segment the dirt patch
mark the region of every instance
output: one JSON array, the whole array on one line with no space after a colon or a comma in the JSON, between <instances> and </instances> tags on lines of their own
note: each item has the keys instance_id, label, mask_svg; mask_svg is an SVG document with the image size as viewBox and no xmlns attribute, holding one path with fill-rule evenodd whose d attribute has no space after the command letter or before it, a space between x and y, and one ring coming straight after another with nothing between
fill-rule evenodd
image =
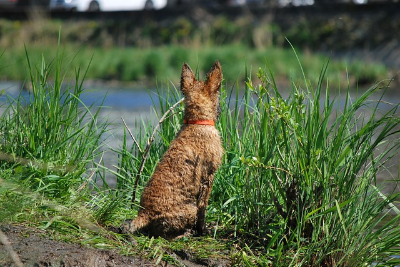
<instances>
[{"instance_id":1,"label":"dirt patch","mask_svg":"<svg viewBox=\"0 0 400 267\"><path fill-rule=\"evenodd\" d=\"M54 240L47 237L46 231L33 228L27 228L22 226L10 225L1 225L0 229L6 236L12 247L24 265L38 267L46 266L59 267L67 267L71 266L78 267L90 267L94 266L98 267L113 266L156 266L154 262L131 256L122 256L115 251L99 249L89 248L76 244L72 244ZM171 251L170 256L175 259L178 264L176 265L166 262L162 262L157 266L186 266L190 267L209 266L230 266L229 260L225 259L213 260L215 259L197 259L189 253L184 251ZM3 243L0 241L0 267L18 266L13 259Z\"/></svg>"},{"instance_id":2,"label":"dirt patch","mask_svg":"<svg viewBox=\"0 0 400 267\"><path fill-rule=\"evenodd\" d=\"M119 255L115 251L88 248L75 244L66 243L49 239L43 236L45 232L35 229L30 229L19 226L6 225L1 227L1 229L9 239L13 249L18 255L24 266L66 266L130 266L153 266L151 262L141 259ZM0 243L0 266L17 266L7 251L4 245Z\"/></svg>"}]
</instances>

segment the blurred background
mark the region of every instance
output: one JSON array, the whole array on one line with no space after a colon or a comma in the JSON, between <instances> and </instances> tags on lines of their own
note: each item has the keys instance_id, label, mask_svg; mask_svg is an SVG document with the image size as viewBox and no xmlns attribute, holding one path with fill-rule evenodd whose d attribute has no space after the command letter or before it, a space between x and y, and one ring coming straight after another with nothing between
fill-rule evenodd
<instances>
[{"instance_id":1,"label":"blurred background","mask_svg":"<svg viewBox=\"0 0 400 267\"><path fill-rule=\"evenodd\" d=\"M25 46L33 63L43 56L49 60L54 58L58 45L72 61L71 66L85 68L91 61L87 76L87 81L99 80L105 82L154 85L158 82L179 82L180 66L185 61L199 69L201 76L216 59L220 60L224 69L224 78L231 83L246 80L245 68L256 73L259 67L269 66L275 74L275 78L284 81L298 78L300 72L291 45L296 49L307 72L307 77L313 81L317 79L323 64L331 58L329 74L330 82L337 85L348 83L347 75L352 85L368 85L382 79L393 78L400 66L400 1L396 0L130 0L0 0L0 51L4 53L0 59L0 80L5 81L22 81L26 79L25 56Z\"/></svg>"}]
</instances>

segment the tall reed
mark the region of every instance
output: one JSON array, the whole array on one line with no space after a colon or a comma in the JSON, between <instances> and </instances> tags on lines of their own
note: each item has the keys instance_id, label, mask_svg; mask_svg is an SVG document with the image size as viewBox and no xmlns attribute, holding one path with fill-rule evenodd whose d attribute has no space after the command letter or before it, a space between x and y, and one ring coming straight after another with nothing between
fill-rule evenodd
<instances>
[{"instance_id":1,"label":"tall reed","mask_svg":"<svg viewBox=\"0 0 400 267\"><path fill-rule=\"evenodd\" d=\"M400 243L400 211L393 205L400 192L382 193L383 185L376 182L377 174L385 170L384 164L397 153L400 143L400 120L398 112L399 104L395 104L387 111L379 110L384 104L382 97L386 88L385 84L373 86L353 100L348 88L345 92L345 99L342 103L340 95L331 99L328 83L323 83L327 67L325 66L315 87L304 77L304 83L293 83L288 96L283 97L271 72L259 70L258 77L260 84L256 85L248 80L243 99L239 98L238 90L225 103L219 126L226 149L225 163L218 174L212 196L210 208L216 218L225 226L234 226L236 235L251 234L255 236L260 250L276 266L366 266L375 262L386 262L387 267L399 262L393 258L388 261L387 255L397 255L400 251L396 248ZM390 217L388 209L396 214ZM388 177L388 180L395 179L399 177Z\"/></svg>"},{"instance_id":2,"label":"tall reed","mask_svg":"<svg viewBox=\"0 0 400 267\"><path fill-rule=\"evenodd\" d=\"M69 82L64 88L64 79L69 63L63 64L64 56L62 51L57 51L57 56L48 64L43 57L39 66L31 63L27 50L25 50L27 67L29 74L29 79L24 86L29 90L27 96L22 93L15 99L9 97L7 110L0 116L0 127L1 137L0 148L2 155L1 168L6 169L13 165L15 179L19 178L36 190L42 190L48 195L55 197L67 197L82 184L89 163L93 162L97 154L100 153L101 137L106 130L106 123L99 121L99 113L100 109L93 106L87 106L80 100L83 90L82 84L86 71L81 79L81 69L76 69L75 82L71 87ZM49 80L50 75L54 81Z\"/></svg>"}]
</instances>

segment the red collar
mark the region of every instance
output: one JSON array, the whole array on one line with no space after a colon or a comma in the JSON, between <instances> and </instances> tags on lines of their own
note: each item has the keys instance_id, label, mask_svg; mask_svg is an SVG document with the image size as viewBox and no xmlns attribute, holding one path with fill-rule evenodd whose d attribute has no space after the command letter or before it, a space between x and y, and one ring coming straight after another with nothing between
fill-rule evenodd
<instances>
[{"instance_id":1,"label":"red collar","mask_svg":"<svg viewBox=\"0 0 400 267\"><path fill-rule=\"evenodd\" d=\"M210 125L214 126L215 124L216 123L212 120L188 120L184 119L183 123L185 124L189 124L206 125Z\"/></svg>"}]
</instances>

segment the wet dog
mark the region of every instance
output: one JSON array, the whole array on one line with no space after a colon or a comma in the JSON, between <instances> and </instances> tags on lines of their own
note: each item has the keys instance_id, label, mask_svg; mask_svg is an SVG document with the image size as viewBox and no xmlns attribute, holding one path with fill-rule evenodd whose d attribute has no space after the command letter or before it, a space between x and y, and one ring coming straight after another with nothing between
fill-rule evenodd
<instances>
[{"instance_id":1,"label":"wet dog","mask_svg":"<svg viewBox=\"0 0 400 267\"><path fill-rule=\"evenodd\" d=\"M124 232L131 232L142 231L152 236L161 236L167 238L174 238L195 230L199 235L205 231L205 222L206 210L212 187L215 173L221 163L223 152L220 135L214 125L219 115L219 97L222 78L222 72L220 63L216 61L209 72L204 82L196 79L194 73L186 63L182 66L181 83L181 90L184 96L185 111L182 127L157 166L154 173L148 182L141 197L140 208L137 218L129 224L124 226Z\"/></svg>"}]
</instances>

